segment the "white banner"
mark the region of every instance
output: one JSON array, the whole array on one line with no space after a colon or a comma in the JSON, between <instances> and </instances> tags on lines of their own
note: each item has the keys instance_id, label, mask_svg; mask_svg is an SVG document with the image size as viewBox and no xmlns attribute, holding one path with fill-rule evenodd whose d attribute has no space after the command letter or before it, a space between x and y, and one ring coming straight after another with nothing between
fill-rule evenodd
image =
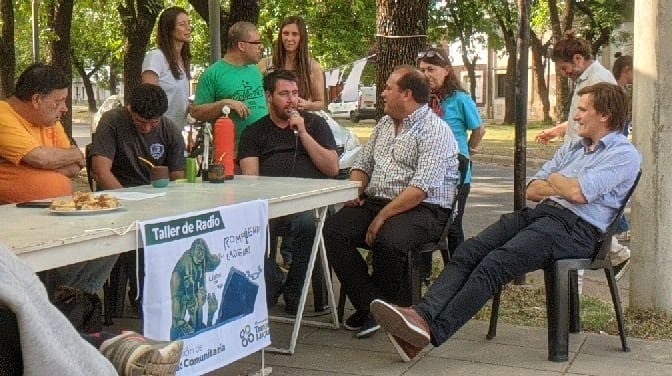
<instances>
[{"instance_id":1,"label":"white banner","mask_svg":"<svg viewBox=\"0 0 672 376\"><path fill-rule=\"evenodd\" d=\"M344 84L343 90L341 94L342 102L349 102L358 100L359 87L360 80L362 73L367 61L367 57L354 62L352 69L348 75Z\"/></svg>"},{"instance_id":2,"label":"white banner","mask_svg":"<svg viewBox=\"0 0 672 376\"><path fill-rule=\"evenodd\" d=\"M264 256L267 244L268 206L266 200L244 203L140 223L145 255L145 274L143 300L144 336L159 340L183 339L184 347L178 375L200 375L221 367L270 345L270 336L264 278Z\"/></svg>"},{"instance_id":3,"label":"white banner","mask_svg":"<svg viewBox=\"0 0 672 376\"><path fill-rule=\"evenodd\" d=\"M338 84L340 77L340 72L339 68L338 68L333 69L333 70L325 72L325 81L326 87L335 86Z\"/></svg>"}]
</instances>

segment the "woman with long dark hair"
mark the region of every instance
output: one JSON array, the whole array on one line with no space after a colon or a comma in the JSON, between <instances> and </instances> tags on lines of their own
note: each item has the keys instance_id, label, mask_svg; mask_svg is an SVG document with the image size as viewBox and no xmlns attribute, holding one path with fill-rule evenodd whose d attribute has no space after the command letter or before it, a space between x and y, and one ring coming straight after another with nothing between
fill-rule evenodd
<instances>
[{"instance_id":1,"label":"woman with long dark hair","mask_svg":"<svg viewBox=\"0 0 672 376\"><path fill-rule=\"evenodd\" d=\"M190 67L191 54L190 49L191 32L192 30L188 13L181 7L171 7L164 10L159 17L156 38L158 48L148 51L143 61L142 68L142 82L158 85L165 91L168 98L168 109L164 115L170 119L178 129L182 130L185 124L189 103L188 99L189 93Z\"/></svg>"},{"instance_id":2,"label":"woman with long dark hair","mask_svg":"<svg viewBox=\"0 0 672 376\"><path fill-rule=\"evenodd\" d=\"M299 95L298 110L303 111L313 111L322 110L325 105L325 83L323 70L318 62L309 55L307 26L303 18L299 16L292 16L287 18L281 23L277 40L274 45L272 56L264 58L258 63L258 67L264 74L268 71L275 69L282 69L292 71L298 76Z\"/></svg>"},{"instance_id":3,"label":"woman with long dark hair","mask_svg":"<svg viewBox=\"0 0 672 376\"><path fill-rule=\"evenodd\" d=\"M428 79L431 91L430 106L450 127L458 143L459 153L468 158L477 152L479 144L485 133L485 127L482 123L477 107L471 97L461 86L452 66L448 56L443 49L435 48L429 48L418 55L418 66L420 70ZM464 241L464 234L462 226L462 218L470 189L471 175L471 162L468 169L458 197L458 205L459 209L449 230L449 249L451 253ZM447 260L445 254L443 260Z\"/></svg>"}]
</instances>

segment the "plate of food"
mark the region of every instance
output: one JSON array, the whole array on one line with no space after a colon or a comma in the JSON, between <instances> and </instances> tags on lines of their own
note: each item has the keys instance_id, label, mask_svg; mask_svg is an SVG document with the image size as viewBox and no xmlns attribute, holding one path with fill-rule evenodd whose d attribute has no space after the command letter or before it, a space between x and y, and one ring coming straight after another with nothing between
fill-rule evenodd
<instances>
[{"instance_id":1,"label":"plate of food","mask_svg":"<svg viewBox=\"0 0 672 376\"><path fill-rule=\"evenodd\" d=\"M106 194L102 194L96 195L89 192L75 192L72 199L60 199L54 200L48 208L49 212L59 215L86 215L99 214L118 210L122 208L119 202L116 198Z\"/></svg>"}]
</instances>

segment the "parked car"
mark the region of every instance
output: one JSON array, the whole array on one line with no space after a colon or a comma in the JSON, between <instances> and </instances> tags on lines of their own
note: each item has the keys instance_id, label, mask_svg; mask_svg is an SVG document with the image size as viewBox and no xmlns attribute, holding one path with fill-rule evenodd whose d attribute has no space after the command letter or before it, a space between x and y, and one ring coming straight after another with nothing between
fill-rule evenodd
<instances>
[{"instance_id":1,"label":"parked car","mask_svg":"<svg viewBox=\"0 0 672 376\"><path fill-rule=\"evenodd\" d=\"M325 111L316 111L314 113L325 119L333 134L336 142L338 155L339 155L339 173L338 178L344 179L349 176L349 172L354 163L359 157L362 150L362 146L356 134L351 130L344 127Z\"/></svg>"},{"instance_id":2,"label":"parked car","mask_svg":"<svg viewBox=\"0 0 672 376\"><path fill-rule=\"evenodd\" d=\"M377 110L374 108L363 108L361 109L357 109L350 112L349 120L353 123L357 123L361 120L370 119L376 119L377 114Z\"/></svg>"},{"instance_id":3,"label":"parked car","mask_svg":"<svg viewBox=\"0 0 672 376\"><path fill-rule=\"evenodd\" d=\"M334 118L338 117L343 118L348 118L351 114L357 107L357 102L354 101L350 102L333 102L328 104L327 108L329 112Z\"/></svg>"},{"instance_id":4,"label":"parked car","mask_svg":"<svg viewBox=\"0 0 672 376\"><path fill-rule=\"evenodd\" d=\"M364 119L376 119L377 111L375 107L376 101L376 85L373 86L364 86L360 87L359 92L358 100L355 109L350 112L350 119L354 124Z\"/></svg>"}]
</instances>

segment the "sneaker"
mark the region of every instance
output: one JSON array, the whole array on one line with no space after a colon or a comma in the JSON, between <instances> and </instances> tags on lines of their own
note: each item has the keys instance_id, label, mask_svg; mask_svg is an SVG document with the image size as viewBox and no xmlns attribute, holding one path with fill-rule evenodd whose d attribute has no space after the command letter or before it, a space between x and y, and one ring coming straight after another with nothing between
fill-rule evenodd
<instances>
[{"instance_id":1,"label":"sneaker","mask_svg":"<svg viewBox=\"0 0 672 376\"><path fill-rule=\"evenodd\" d=\"M369 311L357 311L345 320L343 324L346 329L352 331L359 331L364 325L368 319L369 315Z\"/></svg>"},{"instance_id":2,"label":"sneaker","mask_svg":"<svg viewBox=\"0 0 672 376\"><path fill-rule=\"evenodd\" d=\"M416 347L396 336L389 333L387 335L403 361L408 362L415 358L419 354L422 349Z\"/></svg>"},{"instance_id":3,"label":"sneaker","mask_svg":"<svg viewBox=\"0 0 672 376\"><path fill-rule=\"evenodd\" d=\"M624 275L628 269L630 264L630 260L629 258L622 262L617 265L613 266L614 276L616 281L619 281Z\"/></svg>"},{"instance_id":4,"label":"sneaker","mask_svg":"<svg viewBox=\"0 0 672 376\"><path fill-rule=\"evenodd\" d=\"M151 340L137 333L129 331L105 341L100 347L100 351L113 365L120 375L151 375L162 376L175 375L178 369L180 359L182 355L183 341L157 341Z\"/></svg>"},{"instance_id":5,"label":"sneaker","mask_svg":"<svg viewBox=\"0 0 672 376\"><path fill-rule=\"evenodd\" d=\"M381 327L374 317L370 314L369 314L365 323L355 335L356 338L360 339L369 338L378 331Z\"/></svg>"},{"instance_id":6,"label":"sneaker","mask_svg":"<svg viewBox=\"0 0 672 376\"><path fill-rule=\"evenodd\" d=\"M396 306L376 298L371 304L371 311L375 318L379 321L386 331L402 339L415 347L422 349L430 343L429 327L426 321L412 308L407 308Z\"/></svg>"}]
</instances>

